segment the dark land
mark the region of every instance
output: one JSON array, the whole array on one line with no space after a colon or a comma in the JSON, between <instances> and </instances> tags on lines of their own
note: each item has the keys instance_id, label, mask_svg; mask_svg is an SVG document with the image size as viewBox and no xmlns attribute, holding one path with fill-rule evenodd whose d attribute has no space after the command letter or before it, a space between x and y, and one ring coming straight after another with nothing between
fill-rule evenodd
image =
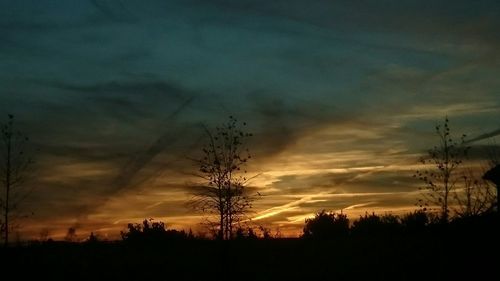
<instances>
[{"instance_id":1,"label":"dark land","mask_svg":"<svg viewBox=\"0 0 500 281\"><path fill-rule=\"evenodd\" d=\"M18 279L34 276L42 280L258 280L455 280L483 280L494 279L498 272L499 234L497 213L477 217L461 219L445 224L433 224L419 229L374 227L368 231L351 232L342 237L302 238L283 238L279 239L247 238L225 241L182 238L130 240L110 242L91 241L83 243L58 242L54 241L0 249L3 276L12 276Z\"/></svg>"}]
</instances>

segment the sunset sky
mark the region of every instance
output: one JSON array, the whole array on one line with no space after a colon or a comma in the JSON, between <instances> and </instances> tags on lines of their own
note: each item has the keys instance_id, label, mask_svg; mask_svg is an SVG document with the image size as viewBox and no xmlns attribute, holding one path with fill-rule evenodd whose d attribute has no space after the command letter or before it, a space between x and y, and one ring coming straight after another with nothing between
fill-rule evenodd
<instances>
[{"instance_id":1,"label":"sunset sky","mask_svg":"<svg viewBox=\"0 0 500 281\"><path fill-rule=\"evenodd\" d=\"M383 1L216 0L150 1L116 0L70 1L0 0L0 112L4 123L9 112L15 115L18 128L30 137L36 162L29 183L34 188L21 210L35 214L21 222L23 235L36 237L41 229L47 229L53 237L63 237L68 227L75 227L82 237L93 231L105 237L116 238L128 223L150 218L166 221L168 227L201 229L202 215L186 207L191 188L200 180L191 175L198 169L189 158L199 157L204 139L203 126L214 127L232 115L248 123L248 130L255 134L248 145L253 157L248 167L249 174L258 176L249 183L262 194L250 215L255 223L290 234L299 233L305 218L322 209L345 212L355 217L365 212L404 212L414 209L420 183L411 177L418 165L419 156L435 144L434 126L448 115L454 132L473 138L487 133L500 134L500 1ZM498 144L493 137L475 142L474 160L484 160L484 147Z\"/></svg>"}]
</instances>

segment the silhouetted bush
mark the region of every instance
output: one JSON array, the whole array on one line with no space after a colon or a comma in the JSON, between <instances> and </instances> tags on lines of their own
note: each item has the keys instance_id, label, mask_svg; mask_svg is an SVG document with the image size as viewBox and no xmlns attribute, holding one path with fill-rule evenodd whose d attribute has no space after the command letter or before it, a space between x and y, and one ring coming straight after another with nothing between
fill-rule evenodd
<instances>
[{"instance_id":1,"label":"silhouetted bush","mask_svg":"<svg viewBox=\"0 0 500 281\"><path fill-rule=\"evenodd\" d=\"M272 239L273 237L271 233L271 230L270 229L263 226L259 226L259 230L260 230L262 234L262 238L265 239Z\"/></svg>"},{"instance_id":2,"label":"silhouetted bush","mask_svg":"<svg viewBox=\"0 0 500 281\"><path fill-rule=\"evenodd\" d=\"M349 232L349 221L346 215L342 213L338 214L334 212L327 212L324 210L316 214L314 218L306 219L305 222L305 226L303 230L303 238L324 239L330 239L335 238L344 237L348 236Z\"/></svg>"},{"instance_id":3,"label":"silhouetted bush","mask_svg":"<svg viewBox=\"0 0 500 281\"><path fill-rule=\"evenodd\" d=\"M407 232L420 231L424 229L431 221L428 214L426 212L422 210L417 210L419 211L411 212L403 216L401 220L402 226L404 227Z\"/></svg>"},{"instance_id":4,"label":"silhouetted bush","mask_svg":"<svg viewBox=\"0 0 500 281\"><path fill-rule=\"evenodd\" d=\"M250 228L250 227L245 229L245 228L240 227L236 230L236 234L235 236L236 240L254 240L259 238L258 236L253 229L254 228Z\"/></svg>"},{"instance_id":5,"label":"silhouetted bush","mask_svg":"<svg viewBox=\"0 0 500 281\"><path fill-rule=\"evenodd\" d=\"M95 236L93 232L91 232L90 235L86 241L86 243L94 244L98 242L99 242L99 241L96 235Z\"/></svg>"},{"instance_id":6,"label":"silhouetted bush","mask_svg":"<svg viewBox=\"0 0 500 281\"><path fill-rule=\"evenodd\" d=\"M188 235L183 231L171 230L167 230L165 224L162 222L153 222L152 218L149 221L145 219L142 224L134 224L130 223L127 225L128 231L126 232L121 231L121 236L124 241L131 242L157 242L176 239L187 239Z\"/></svg>"},{"instance_id":7,"label":"silhouetted bush","mask_svg":"<svg viewBox=\"0 0 500 281\"><path fill-rule=\"evenodd\" d=\"M400 217L391 214L387 214L382 216L379 216L373 213L371 214L366 213L365 215L360 217L357 221L354 221L351 230L354 235L384 235L391 234L395 233L401 229Z\"/></svg>"}]
</instances>

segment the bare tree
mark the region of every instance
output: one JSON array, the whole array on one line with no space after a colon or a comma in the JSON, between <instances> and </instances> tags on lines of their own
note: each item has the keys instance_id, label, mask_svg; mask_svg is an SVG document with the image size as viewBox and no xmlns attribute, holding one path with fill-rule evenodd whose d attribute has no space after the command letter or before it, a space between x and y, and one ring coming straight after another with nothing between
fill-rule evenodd
<instances>
[{"instance_id":1,"label":"bare tree","mask_svg":"<svg viewBox=\"0 0 500 281\"><path fill-rule=\"evenodd\" d=\"M491 182L495 185L496 191L496 200L495 204L498 212L499 207L498 197L498 193L500 186L500 164L496 164L496 165L486 172L484 174L482 178L483 179L487 181Z\"/></svg>"},{"instance_id":2,"label":"bare tree","mask_svg":"<svg viewBox=\"0 0 500 281\"><path fill-rule=\"evenodd\" d=\"M496 196L494 188L483 179L475 173L472 169L468 169L461 174L461 190L454 193L454 199L456 200L457 206L455 211L458 216L463 217L476 216L490 211L495 207L496 201Z\"/></svg>"},{"instance_id":3,"label":"bare tree","mask_svg":"<svg viewBox=\"0 0 500 281\"><path fill-rule=\"evenodd\" d=\"M496 166L500 165L500 151L499 146L493 138L492 140L491 138L490 143L486 152L488 156L488 160L487 165L488 169L491 169L495 167Z\"/></svg>"},{"instance_id":4,"label":"bare tree","mask_svg":"<svg viewBox=\"0 0 500 281\"><path fill-rule=\"evenodd\" d=\"M449 121L446 117L443 125L437 125L435 128L440 143L428 151L427 155L423 156L420 160L424 167L423 170L417 170L414 175L426 184L420 188L423 192L423 199L419 199L419 204L421 207L430 205L439 207L441 220L446 223L449 219L450 207L450 201L453 199L452 194L460 177L457 170L462 164L467 155L469 147L465 145L465 134L462 135L459 141L454 140L450 132Z\"/></svg>"},{"instance_id":5,"label":"bare tree","mask_svg":"<svg viewBox=\"0 0 500 281\"><path fill-rule=\"evenodd\" d=\"M26 145L29 140L26 136L15 130L14 125L14 116L9 113L7 123L2 126L1 131L2 145L0 154L3 161L0 165L0 180L4 189L0 197L0 203L2 211L2 230L5 246L9 244L9 233L12 228L12 221L14 212L18 209L19 205L28 194L30 192L21 188L27 177L27 171L32 163L32 160L25 151Z\"/></svg>"},{"instance_id":6,"label":"bare tree","mask_svg":"<svg viewBox=\"0 0 500 281\"><path fill-rule=\"evenodd\" d=\"M491 139L486 151L487 161L479 167L470 167L462 170L459 182L460 188L454 192L454 198L456 201L455 213L461 217L475 216L491 212L494 210L497 205L497 192L495 187L491 184L489 179L484 177L489 171L499 164L500 156L498 149L498 147L493 139ZM470 139L467 143L471 143Z\"/></svg>"},{"instance_id":7,"label":"bare tree","mask_svg":"<svg viewBox=\"0 0 500 281\"><path fill-rule=\"evenodd\" d=\"M236 227L251 207L253 197L248 194L246 186L247 180L245 167L251 156L248 149L245 146L245 141L253 135L241 129L240 126L246 126L246 123L239 124L235 118L230 116L228 121L213 132L205 128L207 142L202 149L202 158L195 160L199 168L197 175L205 180L205 184L197 187L193 198L189 204L196 209L208 214L207 219L207 223L218 239L222 239L227 240L232 238Z\"/></svg>"}]
</instances>

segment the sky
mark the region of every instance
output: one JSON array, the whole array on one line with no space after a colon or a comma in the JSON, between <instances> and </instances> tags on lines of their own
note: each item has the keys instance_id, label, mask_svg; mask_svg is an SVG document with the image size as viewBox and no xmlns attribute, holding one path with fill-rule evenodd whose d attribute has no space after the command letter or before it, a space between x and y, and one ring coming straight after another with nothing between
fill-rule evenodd
<instances>
[{"instance_id":1,"label":"sky","mask_svg":"<svg viewBox=\"0 0 500 281\"><path fill-rule=\"evenodd\" d=\"M202 230L203 215L186 207L193 186L201 183L194 175L198 167L189 159L199 157L205 138L203 127L213 128L232 115L248 124L247 129L254 135L247 145L253 155L247 171L256 177L248 184L262 193L249 214L253 222L290 235L300 233L304 220L320 210L343 211L355 217L366 212L403 213L414 209L420 183L412 178L420 156L437 142L433 127L449 116L453 132L479 138L473 145L476 149L475 160L482 161L487 158L481 149L497 145L500 111L500 5L498 1L303 1L217 0L151 1L115 0L72 1L0 0L0 114L14 113L17 128L30 137L35 161L27 184L33 190L22 205L19 232L27 237L35 237L44 230L56 238L64 236L68 227L75 227L82 238L92 231L110 239L116 238L128 223L150 218L165 221L169 228Z\"/></svg>"}]
</instances>

